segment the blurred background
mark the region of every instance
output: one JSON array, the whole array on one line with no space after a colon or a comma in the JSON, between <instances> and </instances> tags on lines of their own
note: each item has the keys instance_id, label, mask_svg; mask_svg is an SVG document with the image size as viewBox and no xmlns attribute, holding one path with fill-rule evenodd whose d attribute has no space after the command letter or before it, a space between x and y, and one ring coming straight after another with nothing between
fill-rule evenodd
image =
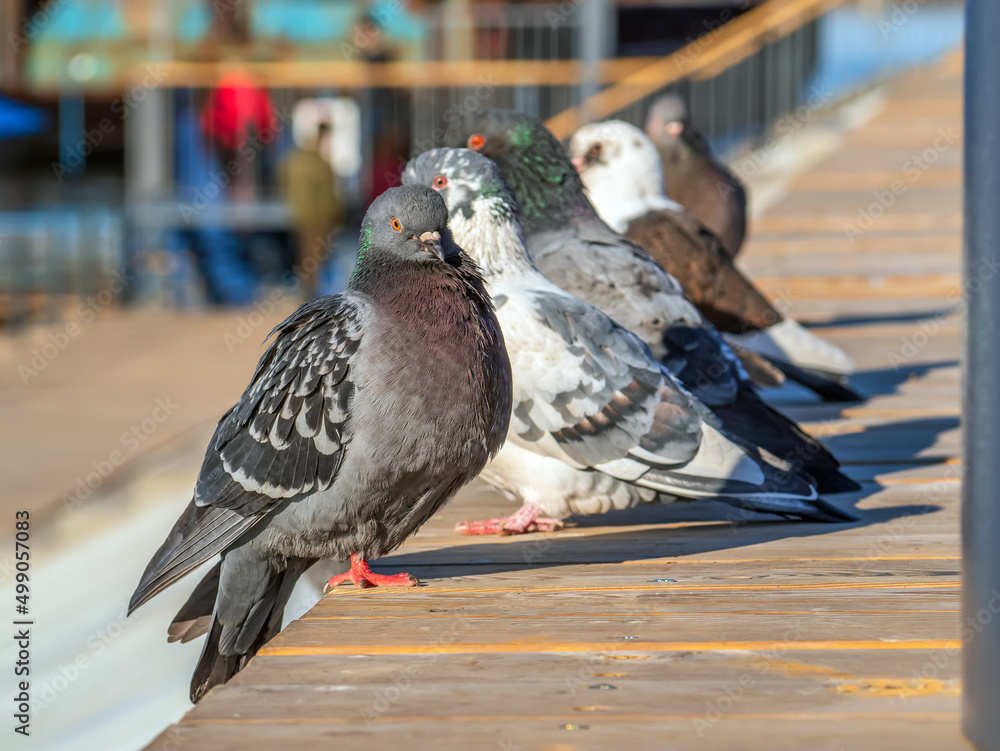
<instances>
[{"instance_id":1,"label":"blurred background","mask_svg":"<svg viewBox=\"0 0 1000 751\"><path fill-rule=\"evenodd\" d=\"M510 106L547 119L561 138L595 115L643 124L651 99L670 90L689 102L694 122L749 186L754 214L779 198L788 172L836 145L836 133L876 111L882 83L961 44L963 4L949 0L621 0L565 0L561 3L391 0L3 0L0 9L0 478L2 489L1 603L11 601L13 511L28 508L32 521L32 614L35 625L33 748L135 749L187 709L186 685L201 645L166 645L165 626L188 592L182 584L126 621L123 608L142 569L187 500L214 422L242 392L270 328L310 295L342 290L351 270L359 221L372 197L396 184L408 158L441 143L465 113ZM720 28L761 6L786 8L784 19L757 30L736 51L719 50ZM655 65L659 77L636 87L613 112L596 108L591 96ZM296 607L301 614L318 594L305 591Z\"/></svg>"}]
</instances>

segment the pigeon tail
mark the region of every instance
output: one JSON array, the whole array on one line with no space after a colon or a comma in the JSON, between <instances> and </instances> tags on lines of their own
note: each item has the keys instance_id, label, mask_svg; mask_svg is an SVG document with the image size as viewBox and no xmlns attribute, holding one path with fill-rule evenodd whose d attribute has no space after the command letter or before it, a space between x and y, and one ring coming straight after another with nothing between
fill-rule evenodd
<instances>
[{"instance_id":1,"label":"pigeon tail","mask_svg":"<svg viewBox=\"0 0 1000 751\"><path fill-rule=\"evenodd\" d=\"M646 462L649 469L634 480L635 484L661 492L688 498L719 498L740 504L787 509L788 513L813 511L812 503L819 497L817 491L803 475L774 466L746 450L727 436L708 425L704 425L698 452L691 460L680 466L666 466L641 451L630 452L629 459L634 462ZM597 468L610 473L617 469L616 461Z\"/></svg>"},{"instance_id":2,"label":"pigeon tail","mask_svg":"<svg viewBox=\"0 0 1000 751\"><path fill-rule=\"evenodd\" d=\"M741 347L764 355L773 360L790 363L799 367L811 369L842 376L854 373L855 361L838 347L814 335L792 319L787 318L761 331L729 336Z\"/></svg>"},{"instance_id":3,"label":"pigeon tail","mask_svg":"<svg viewBox=\"0 0 1000 751\"><path fill-rule=\"evenodd\" d=\"M712 497L743 509L795 517L808 520L841 523L858 518L820 499L816 490L806 478L795 471L771 464L762 457L745 451L736 443L730 441L725 435L706 426L702 446L693 460L682 467L666 470L656 469L643 476L638 483L671 494L690 497L706 496ZM708 465L728 469L723 472L706 472ZM720 461L720 454L729 457Z\"/></svg>"},{"instance_id":4,"label":"pigeon tail","mask_svg":"<svg viewBox=\"0 0 1000 751\"><path fill-rule=\"evenodd\" d=\"M712 410L721 421L724 428L741 445L760 447L787 465L796 473L807 475L815 480L817 490L822 494L858 490L857 484L839 471L839 463L829 450L821 443L801 429L798 425L763 401L753 388L741 388L735 404L713 406Z\"/></svg>"},{"instance_id":5,"label":"pigeon tail","mask_svg":"<svg viewBox=\"0 0 1000 751\"><path fill-rule=\"evenodd\" d=\"M762 513L776 514L781 516L797 518L806 521L843 524L859 521L860 517L819 498L807 503L789 503L780 499L772 499L762 500L754 498L720 497L720 500L744 510Z\"/></svg>"},{"instance_id":6,"label":"pigeon tail","mask_svg":"<svg viewBox=\"0 0 1000 751\"><path fill-rule=\"evenodd\" d=\"M186 643L208 632L218 592L221 567L220 560L201 581L175 616L168 628L168 642L172 643L178 641Z\"/></svg>"},{"instance_id":7,"label":"pigeon tail","mask_svg":"<svg viewBox=\"0 0 1000 751\"><path fill-rule=\"evenodd\" d=\"M826 373L798 367L792 364L775 359L772 364L779 369L786 379L795 382L816 393L824 402L855 402L864 401L864 397L846 383L846 378L839 378Z\"/></svg>"},{"instance_id":8,"label":"pigeon tail","mask_svg":"<svg viewBox=\"0 0 1000 751\"><path fill-rule=\"evenodd\" d=\"M230 552L223 560L218 582L219 592L205 644L192 678L190 696L192 703L196 703L214 686L224 683L243 668L262 646L275 636L281 629L284 608L299 577L316 560L289 558L284 569L276 569L274 563L243 547ZM198 588L206 585L207 577Z\"/></svg>"}]
</instances>

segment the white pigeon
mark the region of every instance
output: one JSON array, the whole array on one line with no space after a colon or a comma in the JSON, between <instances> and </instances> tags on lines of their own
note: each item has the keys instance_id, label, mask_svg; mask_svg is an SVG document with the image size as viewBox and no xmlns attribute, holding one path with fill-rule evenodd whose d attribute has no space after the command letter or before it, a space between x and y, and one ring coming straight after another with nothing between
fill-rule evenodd
<instances>
[{"instance_id":1,"label":"white pigeon","mask_svg":"<svg viewBox=\"0 0 1000 751\"><path fill-rule=\"evenodd\" d=\"M855 361L840 348L816 336L776 309L735 266L717 238L685 209L665 196L662 166L655 146L642 129L618 120L590 124L578 130L571 139L569 153L582 178L594 207L610 226L639 243L683 285L686 296L700 306L699 310L723 332L731 343L764 356L773 361L842 378L854 372ZM785 374L798 381L793 371ZM857 398L853 393L846 400Z\"/></svg>"},{"instance_id":2,"label":"white pigeon","mask_svg":"<svg viewBox=\"0 0 1000 751\"><path fill-rule=\"evenodd\" d=\"M843 521L853 518L821 499L805 477L781 470L764 461L754 448L738 445L720 430L712 412L685 390L640 339L593 306L568 294L545 278L534 265L524 244L515 203L492 160L466 149L434 149L409 162L402 182L430 185L442 194L449 209L449 226L456 240L480 265L490 287L512 365L514 402L511 425L504 448L482 473L485 480L525 504L514 516L458 525L467 534L508 534L553 528L568 514L593 514L655 500L714 498L745 508L822 521Z\"/></svg>"}]
</instances>

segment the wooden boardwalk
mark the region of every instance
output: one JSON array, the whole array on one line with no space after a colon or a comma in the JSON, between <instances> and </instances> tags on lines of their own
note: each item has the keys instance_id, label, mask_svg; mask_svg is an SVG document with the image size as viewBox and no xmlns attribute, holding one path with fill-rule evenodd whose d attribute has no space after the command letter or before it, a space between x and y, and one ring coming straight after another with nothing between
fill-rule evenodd
<instances>
[{"instance_id":1,"label":"wooden boardwalk","mask_svg":"<svg viewBox=\"0 0 1000 751\"><path fill-rule=\"evenodd\" d=\"M679 504L582 519L558 534L496 539L459 538L450 530L458 519L510 513L515 507L481 485L471 487L378 569L416 574L425 586L409 591L338 589L275 639L229 684L216 690L148 747L165 750L360 748L377 749L751 749L812 751L968 748L959 731L959 388L961 152L960 61L953 59L904 77L890 89L885 110L849 135L838 152L798 178L790 195L757 221L743 263L788 309L856 356L860 373L854 382L872 397L862 405L820 405L799 392L783 391L775 398L834 449L865 489L833 500L861 511L861 523L838 526L733 518L730 508L712 504ZM865 222L850 240L845 225Z\"/></svg>"}]
</instances>

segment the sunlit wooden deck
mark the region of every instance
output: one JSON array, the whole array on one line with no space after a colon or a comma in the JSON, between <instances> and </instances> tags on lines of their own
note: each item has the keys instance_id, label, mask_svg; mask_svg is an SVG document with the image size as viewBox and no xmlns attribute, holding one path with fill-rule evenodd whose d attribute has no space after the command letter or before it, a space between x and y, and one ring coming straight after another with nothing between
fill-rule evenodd
<instances>
[{"instance_id":1,"label":"sunlit wooden deck","mask_svg":"<svg viewBox=\"0 0 1000 751\"><path fill-rule=\"evenodd\" d=\"M860 510L864 520L848 527L753 520L733 525L723 506L682 504L585 519L555 535L483 540L457 537L451 531L456 520L509 513L514 507L481 485L471 487L380 568L417 574L425 586L413 591L338 589L280 635L231 683L214 691L151 744L150 749L466 748L497 749L653 748L834 750L958 749L967 747L959 732L959 381L961 181L960 61L953 59L905 77L889 89L886 109L847 138L835 154L796 179L790 195L757 221L743 263L780 300L857 358L860 373L854 382L872 398L845 408L818 404L796 391L775 397L835 450L865 490L833 500ZM844 225L859 223L859 209L873 218L851 242Z\"/></svg>"}]
</instances>

